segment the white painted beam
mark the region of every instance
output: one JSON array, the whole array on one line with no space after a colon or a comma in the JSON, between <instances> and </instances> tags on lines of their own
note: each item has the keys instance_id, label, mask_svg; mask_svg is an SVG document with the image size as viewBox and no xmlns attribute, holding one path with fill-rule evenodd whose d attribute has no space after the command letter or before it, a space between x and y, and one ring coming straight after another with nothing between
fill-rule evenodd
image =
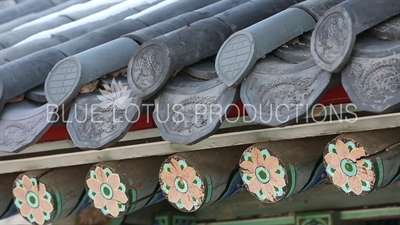
<instances>
[{"instance_id":1,"label":"white painted beam","mask_svg":"<svg viewBox=\"0 0 400 225\"><path fill-rule=\"evenodd\" d=\"M125 159L146 157L158 155L166 155L184 151L192 151L216 148L250 144L261 142L282 140L309 137L338 134L352 132L357 132L369 130L386 129L400 127L400 113L393 113L391 114L363 117L358 118L351 123L347 121L332 121L295 125L279 128L266 128L262 129L241 131L214 135L197 144L190 146L178 144L174 144L164 141L123 146L110 148L98 151L94 150L69 153L52 155L40 157L35 157L20 159L0 161L0 174L48 168L53 168L94 163L105 161L120 160Z\"/></svg>"}]
</instances>

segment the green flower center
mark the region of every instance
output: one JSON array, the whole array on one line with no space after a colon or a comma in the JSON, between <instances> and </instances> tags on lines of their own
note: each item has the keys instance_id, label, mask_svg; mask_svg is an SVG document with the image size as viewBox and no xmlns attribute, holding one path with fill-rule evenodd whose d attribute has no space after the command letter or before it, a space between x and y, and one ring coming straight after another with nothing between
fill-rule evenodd
<instances>
[{"instance_id":1,"label":"green flower center","mask_svg":"<svg viewBox=\"0 0 400 225\"><path fill-rule=\"evenodd\" d=\"M258 180L262 183L264 183L264 184L269 182L270 180L270 175L269 171L264 168L265 167L259 166L261 167L257 167L255 173Z\"/></svg>"},{"instance_id":2,"label":"green flower center","mask_svg":"<svg viewBox=\"0 0 400 225\"><path fill-rule=\"evenodd\" d=\"M357 173L357 167L355 163L351 160L347 159L343 159L340 164L341 168L345 175L352 177L356 175Z\"/></svg>"},{"instance_id":3,"label":"green flower center","mask_svg":"<svg viewBox=\"0 0 400 225\"><path fill-rule=\"evenodd\" d=\"M26 196L26 201L31 208L38 208L39 206L39 199L37 195L33 192L28 192Z\"/></svg>"},{"instance_id":4,"label":"green flower center","mask_svg":"<svg viewBox=\"0 0 400 225\"><path fill-rule=\"evenodd\" d=\"M113 195L113 191L110 185L109 185L105 183L104 182L101 186L101 193L104 198L108 200L112 199Z\"/></svg>"},{"instance_id":5,"label":"green flower center","mask_svg":"<svg viewBox=\"0 0 400 225\"><path fill-rule=\"evenodd\" d=\"M188 190L188 186L187 182L183 179L179 177L178 176L175 180L175 187L178 191L182 193L186 193Z\"/></svg>"}]
</instances>

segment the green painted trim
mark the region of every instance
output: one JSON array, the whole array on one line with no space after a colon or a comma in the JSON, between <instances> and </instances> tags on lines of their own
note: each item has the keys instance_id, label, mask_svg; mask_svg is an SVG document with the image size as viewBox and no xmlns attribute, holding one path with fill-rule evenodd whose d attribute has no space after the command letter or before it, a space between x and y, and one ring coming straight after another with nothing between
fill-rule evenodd
<instances>
[{"instance_id":1,"label":"green painted trim","mask_svg":"<svg viewBox=\"0 0 400 225\"><path fill-rule=\"evenodd\" d=\"M370 209L360 210L344 211L340 213L340 216L341 220L347 220L364 219L380 217L386 217L397 216L398 218L400 211L400 207L387 207L389 208L384 208Z\"/></svg>"},{"instance_id":2,"label":"green painted trim","mask_svg":"<svg viewBox=\"0 0 400 225\"><path fill-rule=\"evenodd\" d=\"M295 220L293 216L290 216L286 217L269 218L265 219L256 219L250 220L232 221L222 222L204 223L206 224L199 223L196 225L267 225L265 224L272 225L290 225L295 223Z\"/></svg>"},{"instance_id":3,"label":"green painted trim","mask_svg":"<svg viewBox=\"0 0 400 225\"><path fill-rule=\"evenodd\" d=\"M179 213L177 214L169 212L167 213L160 213L155 215L154 220L156 222L161 225L176 225L181 224L196 225L196 217L194 214L190 214L186 215ZM190 223L181 223L184 221L188 222Z\"/></svg>"},{"instance_id":4,"label":"green painted trim","mask_svg":"<svg viewBox=\"0 0 400 225\"><path fill-rule=\"evenodd\" d=\"M209 175L205 175L205 177L207 185L207 189L204 202L203 206L199 207L202 208L208 206L210 203L211 205L210 201L212 196L213 188L212 180L210 176Z\"/></svg>"},{"instance_id":5,"label":"green painted trim","mask_svg":"<svg viewBox=\"0 0 400 225\"><path fill-rule=\"evenodd\" d=\"M129 214L135 211L136 207L137 198L137 194L136 189L130 189L126 188L126 190L125 192L128 198L128 203L127 201L126 205L130 204L126 209L126 214ZM134 183L133 179L129 178L128 180L129 186L130 187L132 187ZM123 184L126 186L124 187L128 187L128 185Z\"/></svg>"},{"instance_id":6,"label":"green painted trim","mask_svg":"<svg viewBox=\"0 0 400 225\"><path fill-rule=\"evenodd\" d=\"M312 221L319 225L333 225L337 224L338 220L338 215L336 212L332 211L327 211L325 212L305 213L300 213L295 215L295 224L297 225L301 225L306 224L310 225ZM329 220L326 223L325 219ZM303 220L302 222L300 221Z\"/></svg>"},{"instance_id":7,"label":"green painted trim","mask_svg":"<svg viewBox=\"0 0 400 225\"><path fill-rule=\"evenodd\" d=\"M325 222L323 218L312 218L307 219L304 219L304 220L303 224L307 224L307 225L311 224L315 225L313 224L320 225L333 225L333 224L328 222L328 223ZM295 222L299 225L303 225L298 221Z\"/></svg>"},{"instance_id":8,"label":"green painted trim","mask_svg":"<svg viewBox=\"0 0 400 225\"><path fill-rule=\"evenodd\" d=\"M172 223L170 225L187 224L192 225L196 225L196 217L193 215L173 215L172 218ZM189 222L187 223L183 223L183 221Z\"/></svg>"},{"instance_id":9,"label":"green painted trim","mask_svg":"<svg viewBox=\"0 0 400 225\"><path fill-rule=\"evenodd\" d=\"M284 197L285 198L287 198L291 196L292 195L295 188L296 182L296 171L295 167L291 164L289 166L288 180L290 185L290 188L287 193Z\"/></svg>"},{"instance_id":10,"label":"green painted trim","mask_svg":"<svg viewBox=\"0 0 400 225\"><path fill-rule=\"evenodd\" d=\"M384 169L383 162L381 158L382 157L376 157L376 165L377 165L376 169L378 173L378 177L376 189L377 188L378 190L381 186L383 182L384 176Z\"/></svg>"},{"instance_id":11,"label":"green painted trim","mask_svg":"<svg viewBox=\"0 0 400 225\"><path fill-rule=\"evenodd\" d=\"M339 212L340 220L347 220L366 219L370 219L380 217L394 217L398 216L400 211L400 207L388 207L386 208L381 208L361 210L357 210L345 211ZM246 220L234 221L221 222L205 223L199 223L196 225L267 225L265 224L272 225L284 225L295 224L295 216L289 216L287 217L281 217L261 219Z\"/></svg>"},{"instance_id":12,"label":"green painted trim","mask_svg":"<svg viewBox=\"0 0 400 225\"><path fill-rule=\"evenodd\" d=\"M56 204L52 207L54 207L55 214L54 216L49 222L57 221L60 217L62 212L62 199L61 195L56 187L53 186L52 189L54 196L54 201L52 201Z\"/></svg>"}]
</instances>

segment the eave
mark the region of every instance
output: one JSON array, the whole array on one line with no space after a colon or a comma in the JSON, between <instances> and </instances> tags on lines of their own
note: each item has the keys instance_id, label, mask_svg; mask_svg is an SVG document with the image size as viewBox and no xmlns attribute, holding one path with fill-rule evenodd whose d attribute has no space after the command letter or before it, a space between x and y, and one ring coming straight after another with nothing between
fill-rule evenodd
<instances>
[{"instance_id":1,"label":"eave","mask_svg":"<svg viewBox=\"0 0 400 225\"><path fill-rule=\"evenodd\" d=\"M354 123L343 122L338 120L325 122L294 125L280 128L265 128L217 134L197 144L190 146L178 144L172 144L163 140L162 142L157 128L140 131L136 131L128 133L121 142L136 141L140 140L139 144L128 144L118 147L109 148L99 151L94 150L69 152L73 146L70 141L61 141L34 145L20 154L31 153L42 151L46 151L47 154L53 151L64 149L68 153L61 153L52 155L5 160L2 160L2 166L0 169L0 174L10 173L49 168L53 168L116 160L146 157L158 155L166 155L184 151L193 151L232 146L250 144L261 142L320 136L362 131L385 129L400 127L400 113L389 114L359 117ZM221 126L220 130L232 128L239 129L244 125L242 117L242 121L233 124L225 123ZM6 153L2 153L1 156L5 157ZM159 139L155 141L151 141L151 139Z\"/></svg>"}]
</instances>

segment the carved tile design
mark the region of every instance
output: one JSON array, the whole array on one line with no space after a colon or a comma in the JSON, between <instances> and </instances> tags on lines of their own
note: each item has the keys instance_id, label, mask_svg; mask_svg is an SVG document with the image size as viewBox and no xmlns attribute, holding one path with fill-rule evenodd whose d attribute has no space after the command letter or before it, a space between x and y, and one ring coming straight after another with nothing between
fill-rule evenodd
<instances>
[{"instance_id":1,"label":"carved tile design","mask_svg":"<svg viewBox=\"0 0 400 225\"><path fill-rule=\"evenodd\" d=\"M335 12L325 18L316 32L316 40L315 45L316 52L320 60L328 64L332 64L337 59L345 53L346 49L346 43L350 41L350 37L351 29L348 23L342 14Z\"/></svg>"},{"instance_id":2,"label":"carved tile design","mask_svg":"<svg viewBox=\"0 0 400 225\"><path fill-rule=\"evenodd\" d=\"M318 73L317 76L310 78L298 77L300 78L289 78L289 77L277 80L271 83L265 84L261 83L257 78L253 80L253 85L252 89L255 93L259 93L259 98L253 100L259 100L258 104L254 105L260 105L262 112L271 113L277 112L279 116L284 115L283 110L287 109L288 111L295 110L297 105L301 103L309 100L309 96L315 90L311 89L311 88L321 73Z\"/></svg>"},{"instance_id":3,"label":"carved tile design","mask_svg":"<svg viewBox=\"0 0 400 225\"><path fill-rule=\"evenodd\" d=\"M248 62L251 58L250 56L251 50L251 42L249 38L245 35L237 35L225 43L223 47L220 50L219 57L216 64L219 68L220 75L225 77L231 79L235 78L244 67L247 66Z\"/></svg>"},{"instance_id":4,"label":"carved tile design","mask_svg":"<svg viewBox=\"0 0 400 225\"><path fill-rule=\"evenodd\" d=\"M163 58L162 51L159 47L154 45L150 45L143 49L137 54L135 60L134 58L134 63L132 71L133 81L138 88L141 89L147 88L155 83L157 78L163 70L165 65L165 59Z\"/></svg>"},{"instance_id":5,"label":"carved tile design","mask_svg":"<svg viewBox=\"0 0 400 225\"><path fill-rule=\"evenodd\" d=\"M204 96L206 97L196 96L190 97L181 101L174 107L170 107L169 114L171 119L167 121L167 125L170 130L179 133L186 131L189 133L195 133L195 130L204 127L208 125L209 120L212 120L216 118L218 110L218 105L217 105L223 96L229 89L225 88L223 92L219 93L217 96Z\"/></svg>"},{"instance_id":6,"label":"carved tile design","mask_svg":"<svg viewBox=\"0 0 400 225\"><path fill-rule=\"evenodd\" d=\"M275 126L287 123L306 113L313 105L323 92L330 82L331 74L319 68L315 64L307 67L297 64L281 64L273 65L278 62L268 59L258 62L252 72L242 84L241 91L241 98L245 106L250 117L260 124ZM281 70L274 70L279 67Z\"/></svg>"},{"instance_id":7,"label":"carved tile design","mask_svg":"<svg viewBox=\"0 0 400 225\"><path fill-rule=\"evenodd\" d=\"M82 107L78 106L77 111L77 115L76 113L78 124L79 122L78 129L79 135L85 139L95 141L100 141L111 133L117 129L117 123L114 122L114 120L120 120L124 115L125 110L114 110L114 108L110 107L106 109L98 108L92 112L87 111L90 110L84 106ZM97 124L96 121L100 121Z\"/></svg>"},{"instance_id":8,"label":"carved tile design","mask_svg":"<svg viewBox=\"0 0 400 225\"><path fill-rule=\"evenodd\" d=\"M351 63L352 71L352 75L355 76L355 86L360 97L364 98L365 100L383 103L397 95L400 91L400 57L396 58L386 59L378 59L358 60L355 58L353 58Z\"/></svg>"},{"instance_id":9,"label":"carved tile design","mask_svg":"<svg viewBox=\"0 0 400 225\"><path fill-rule=\"evenodd\" d=\"M87 94L82 94L77 97L71 108L69 115L69 123L67 123L67 128L72 140L76 146L85 149L102 149L110 146L119 141L128 131L130 127L136 120L141 104L141 99L135 96L129 88L125 77L113 78L110 84L108 82L103 84L104 90L97 91Z\"/></svg>"},{"instance_id":10,"label":"carved tile design","mask_svg":"<svg viewBox=\"0 0 400 225\"><path fill-rule=\"evenodd\" d=\"M46 82L46 91L48 92L47 97L50 103L56 104L60 101L71 92L74 87L78 81L77 79L78 77L79 68L77 64L74 60L66 60L55 68Z\"/></svg>"},{"instance_id":11,"label":"carved tile design","mask_svg":"<svg viewBox=\"0 0 400 225\"><path fill-rule=\"evenodd\" d=\"M35 129L39 122L44 120L47 116L45 114L38 117L35 117L25 123L18 122L14 122L10 123L4 128L1 130L3 131L5 135L0 139L0 145L10 146L13 145L18 145L22 144L25 140L25 137L29 136L35 133ZM2 123L6 124L6 121Z\"/></svg>"},{"instance_id":12,"label":"carved tile design","mask_svg":"<svg viewBox=\"0 0 400 225\"><path fill-rule=\"evenodd\" d=\"M388 112L396 109L400 103L400 42L383 40L364 35L358 38L351 57L342 72L342 84L352 102L361 110L377 113Z\"/></svg>"},{"instance_id":13,"label":"carved tile design","mask_svg":"<svg viewBox=\"0 0 400 225\"><path fill-rule=\"evenodd\" d=\"M55 112L55 107L46 104L40 107L36 108L30 110L23 107L18 110L18 106L14 108L9 110L5 109L2 114L0 118L0 130L2 134L0 137L0 151L13 152L18 151L27 147L30 145L35 143L41 136L51 125L53 121L53 117ZM27 110L23 114L15 115L15 113L21 110Z\"/></svg>"},{"instance_id":14,"label":"carved tile design","mask_svg":"<svg viewBox=\"0 0 400 225\"><path fill-rule=\"evenodd\" d=\"M164 139L173 143L190 144L196 143L212 134L220 125L236 96L236 89L228 87L219 80L216 85L216 79L202 82L197 81L177 83L173 85L170 83L171 90L165 90L161 92L159 98L155 99L156 107L153 117ZM178 86L180 90L173 90ZM212 85L215 87L210 87L206 84Z\"/></svg>"}]
</instances>

